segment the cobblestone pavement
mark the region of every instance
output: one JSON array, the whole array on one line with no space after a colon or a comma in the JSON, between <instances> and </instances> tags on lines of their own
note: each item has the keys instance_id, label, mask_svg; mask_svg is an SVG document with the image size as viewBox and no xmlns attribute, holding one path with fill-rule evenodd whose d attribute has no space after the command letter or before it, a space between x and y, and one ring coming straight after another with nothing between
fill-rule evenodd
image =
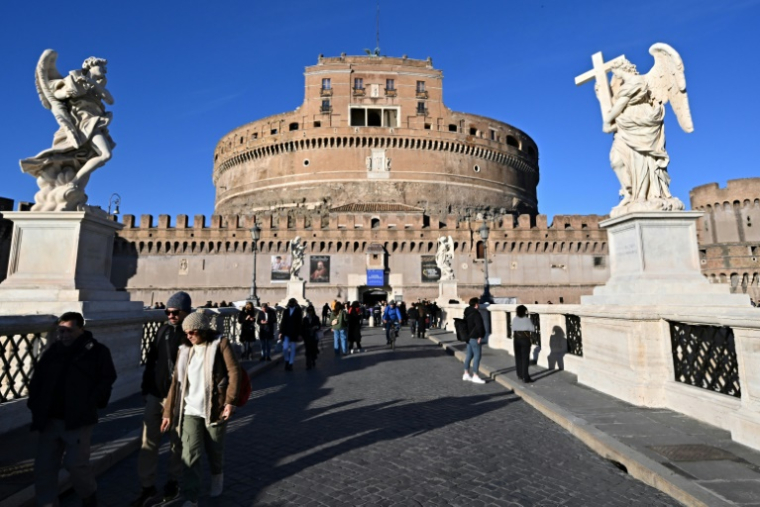
<instances>
[{"instance_id":1,"label":"cobblestone pavement","mask_svg":"<svg viewBox=\"0 0 760 507\"><path fill-rule=\"evenodd\" d=\"M365 330L366 352L336 359L327 341L315 370L306 372L303 357L298 359L294 373L277 369L254 379L252 400L231 420L227 433L224 495L213 500L208 497L208 474L200 505L255 506L508 506L561 505L566 506L679 505L674 500L626 475L496 382L479 385L462 381L462 364L427 340L410 339L404 331L395 352L387 349L378 330ZM101 505L125 505L139 493L136 475L136 455L132 455L99 478ZM63 506L79 505L71 492L64 497Z\"/></svg>"}]
</instances>

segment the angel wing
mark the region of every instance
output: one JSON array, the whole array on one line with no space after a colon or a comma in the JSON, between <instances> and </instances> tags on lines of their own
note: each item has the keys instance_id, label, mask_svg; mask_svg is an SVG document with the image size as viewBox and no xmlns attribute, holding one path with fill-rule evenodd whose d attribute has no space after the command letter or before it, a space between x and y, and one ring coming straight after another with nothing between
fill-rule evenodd
<instances>
[{"instance_id":1,"label":"angel wing","mask_svg":"<svg viewBox=\"0 0 760 507\"><path fill-rule=\"evenodd\" d=\"M39 60L35 72L35 81L37 91L43 106L51 111L60 127L64 130L69 141L78 149L81 145L79 133L71 116L66 106L65 102L58 100L54 95L51 82L55 80L60 80L64 78L58 71L56 67L57 52L49 49L44 51Z\"/></svg>"},{"instance_id":2,"label":"angel wing","mask_svg":"<svg viewBox=\"0 0 760 507\"><path fill-rule=\"evenodd\" d=\"M647 84L654 99L663 104L670 102L682 129L689 134L694 130L687 94L683 62L679 54L669 45L662 43L654 43L649 50L650 54L654 57L655 63L651 70L646 75Z\"/></svg>"}]
</instances>

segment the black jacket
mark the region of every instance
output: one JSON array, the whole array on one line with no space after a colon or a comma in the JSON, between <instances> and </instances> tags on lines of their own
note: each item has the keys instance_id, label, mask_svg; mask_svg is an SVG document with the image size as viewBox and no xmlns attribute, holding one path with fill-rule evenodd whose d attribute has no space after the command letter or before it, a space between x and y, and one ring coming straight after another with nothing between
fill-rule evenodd
<instances>
[{"instance_id":1,"label":"black jacket","mask_svg":"<svg viewBox=\"0 0 760 507\"><path fill-rule=\"evenodd\" d=\"M68 347L58 341L52 344L42 355L36 365L29 387L28 407L32 413L32 431L43 431L51 418L62 418L68 431L82 427L96 424L98 420L97 409L106 407L110 398L112 386L117 377L109 349L95 340L89 331L85 331L74 343Z\"/></svg>"},{"instance_id":2,"label":"black jacket","mask_svg":"<svg viewBox=\"0 0 760 507\"><path fill-rule=\"evenodd\" d=\"M485 338L486 331L482 315L479 310L471 306L464 310L464 316L467 323L468 335L469 339Z\"/></svg>"},{"instance_id":3,"label":"black jacket","mask_svg":"<svg viewBox=\"0 0 760 507\"><path fill-rule=\"evenodd\" d=\"M167 323L159 328L154 339L149 346L141 386L142 395L150 394L160 399L164 399L168 394L171 382L179 346L186 343L187 338L180 324L175 326Z\"/></svg>"},{"instance_id":4,"label":"black jacket","mask_svg":"<svg viewBox=\"0 0 760 507\"><path fill-rule=\"evenodd\" d=\"M276 311L272 308L267 308L266 315L263 309L258 311L256 318L259 325L259 340L269 340L274 339L274 333L277 322L277 316ZM262 320L267 320L267 324L262 324Z\"/></svg>"},{"instance_id":5,"label":"black jacket","mask_svg":"<svg viewBox=\"0 0 760 507\"><path fill-rule=\"evenodd\" d=\"M284 337L289 337L295 341L300 341L304 334L302 330L303 320L303 314L300 306L296 305L291 317L289 306L283 310L282 319L280 324L279 333Z\"/></svg>"}]
</instances>

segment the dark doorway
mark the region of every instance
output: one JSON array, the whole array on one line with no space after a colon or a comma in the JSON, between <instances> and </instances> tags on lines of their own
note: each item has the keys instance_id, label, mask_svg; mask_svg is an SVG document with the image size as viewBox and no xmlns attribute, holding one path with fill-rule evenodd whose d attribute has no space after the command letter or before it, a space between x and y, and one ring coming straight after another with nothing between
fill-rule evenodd
<instances>
[{"instance_id":1,"label":"dark doorway","mask_svg":"<svg viewBox=\"0 0 760 507\"><path fill-rule=\"evenodd\" d=\"M362 293L362 303L363 303L369 306L372 306L382 301L387 301L388 294L385 290L379 289L370 289Z\"/></svg>"}]
</instances>

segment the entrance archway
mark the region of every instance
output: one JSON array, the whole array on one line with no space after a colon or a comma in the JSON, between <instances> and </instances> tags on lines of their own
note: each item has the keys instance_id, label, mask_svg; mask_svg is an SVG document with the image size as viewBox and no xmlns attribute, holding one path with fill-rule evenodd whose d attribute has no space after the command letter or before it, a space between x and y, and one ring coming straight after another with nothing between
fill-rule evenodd
<instances>
[{"instance_id":1,"label":"entrance archway","mask_svg":"<svg viewBox=\"0 0 760 507\"><path fill-rule=\"evenodd\" d=\"M388 293L387 289L383 288L370 288L364 290L361 295L361 302L368 306L372 306L379 302L388 300Z\"/></svg>"}]
</instances>

